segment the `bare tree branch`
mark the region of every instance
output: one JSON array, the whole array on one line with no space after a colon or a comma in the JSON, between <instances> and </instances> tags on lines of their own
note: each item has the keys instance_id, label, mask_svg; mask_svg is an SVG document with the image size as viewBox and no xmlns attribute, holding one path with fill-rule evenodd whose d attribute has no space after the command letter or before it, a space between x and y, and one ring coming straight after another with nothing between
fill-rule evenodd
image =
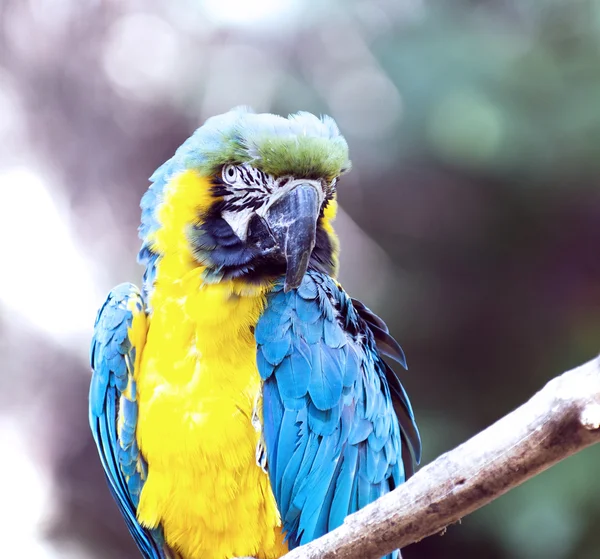
<instances>
[{"instance_id":1,"label":"bare tree branch","mask_svg":"<svg viewBox=\"0 0 600 559\"><path fill-rule=\"evenodd\" d=\"M320 538L285 555L284 559L373 559L434 534L572 454L600 441L600 357L555 378L527 402L457 448L443 455L422 469L403 485L347 518L342 526Z\"/></svg>"}]
</instances>

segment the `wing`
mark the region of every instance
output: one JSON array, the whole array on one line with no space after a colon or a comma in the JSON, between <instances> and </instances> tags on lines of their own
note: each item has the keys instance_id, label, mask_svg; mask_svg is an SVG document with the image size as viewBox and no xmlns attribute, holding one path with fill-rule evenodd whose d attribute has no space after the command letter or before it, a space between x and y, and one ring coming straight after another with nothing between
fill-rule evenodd
<instances>
[{"instance_id":1,"label":"wing","mask_svg":"<svg viewBox=\"0 0 600 559\"><path fill-rule=\"evenodd\" d=\"M351 299L354 308L360 317L367 325L373 336L376 348L379 354L379 366L383 369L391 396L393 407L399 421L402 434L402 455L406 479L414 474L414 467L421 461L421 442L414 415L408 396L402 385L398 376L388 363L382 360L380 356L384 355L392 359L407 369L406 361L404 353L397 341L391 336L385 322L359 301L355 299Z\"/></svg>"},{"instance_id":2,"label":"wing","mask_svg":"<svg viewBox=\"0 0 600 559\"><path fill-rule=\"evenodd\" d=\"M92 376L89 399L89 417L91 430L98 449L110 489L126 521L129 529L145 559L163 559L168 557L160 530L149 530L141 526L136 519L136 509L147 472L145 463L139 451L135 435L137 419L136 384L134 378L134 368L138 365L147 333L146 314L142 298L137 288L131 284L122 284L111 291L97 315L91 349Z\"/></svg>"},{"instance_id":3,"label":"wing","mask_svg":"<svg viewBox=\"0 0 600 559\"><path fill-rule=\"evenodd\" d=\"M381 352L404 363L402 350L389 334L383 322L360 303L356 305L330 277L316 272L309 272L298 289L285 294L280 285L269 294L266 308L256 327L257 363L263 382L263 434L271 483L291 548L308 542L341 525L345 517L401 484L413 470L412 457L419 458L420 440L408 399L397 377L380 356ZM406 458L411 464L403 462L403 448Z\"/></svg>"}]
</instances>

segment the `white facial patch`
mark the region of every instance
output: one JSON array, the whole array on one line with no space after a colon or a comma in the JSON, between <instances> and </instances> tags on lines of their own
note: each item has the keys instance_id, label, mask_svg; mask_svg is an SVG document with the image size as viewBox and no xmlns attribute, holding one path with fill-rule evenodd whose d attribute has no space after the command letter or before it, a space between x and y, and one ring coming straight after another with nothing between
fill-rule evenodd
<instances>
[{"instance_id":1,"label":"white facial patch","mask_svg":"<svg viewBox=\"0 0 600 559\"><path fill-rule=\"evenodd\" d=\"M249 207L244 209L225 211L221 213L222 217L230 226L235 234L241 241L245 241L247 237L249 224L251 218L254 211L254 209Z\"/></svg>"}]
</instances>

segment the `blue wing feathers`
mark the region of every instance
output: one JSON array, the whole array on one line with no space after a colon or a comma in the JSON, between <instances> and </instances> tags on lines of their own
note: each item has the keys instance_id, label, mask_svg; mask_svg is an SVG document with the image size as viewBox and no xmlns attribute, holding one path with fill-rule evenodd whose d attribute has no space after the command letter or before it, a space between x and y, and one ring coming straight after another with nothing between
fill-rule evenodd
<instances>
[{"instance_id":1,"label":"blue wing feathers","mask_svg":"<svg viewBox=\"0 0 600 559\"><path fill-rule=\"evenodd\" d=\"M357 510L352 507L351 500L352 490L356 476L358 453L358 447L348 442L344 448L340 471L336 481L334 496L331 505L329 515L329 530L334 529L342 524L345 517L350 510Z\"/></svg>"},{"instance_id":2,"label":"blue wing feathers","mask_svg":"<svg viewBox=\"0 0 600 559\"><path fill-rule=\"evenodd\" d=\"M290 433L294 433L298 430L297 423L297 414L295 410L285 410L282 417L281 426L278 434L279 438L277 445L277 459L276 466L279 473L273 485L279 493L285 490L282 486L283 481L282 476L294 453L298 445L302 444L302 440L298 441L297 438L289 436ZM269 454L269 463L272 457Z\"/></svg>"},{"instance_id":3,"label":"blue wing feathers","mask_svg":"<svg viewBox=\"0 0 600 559\"><path fill-rule=\"evenodd\" d=\"M264 346L257 349L257 366L258 370L263 370L268 372L269 376L272 372L272 368L273 364L268 361L264 354L263 349ZM263 381L264 380L269 377L263 377Z\"/></svg>"},{"instance_id":4,"label":"blue wing feathers","mask_svg":"<svg viewBox=\"0 0 600 559\"><path fill-rule=\"evenodd\" d=\"M345 333L336 321L330 320L323 320L323 339L327 347L332 348L340 348L346 345L347 339Z\"/></svg>"},{"instance_id":5,"label":"blue wing feathers","mask_svg":"<svg viewBox=\"0 0 600 559\"><path fill-rule=\"evenodd\" d=\"M330 526L329 519L331 510L336 492L336 481L340 474L341 469L343 465L343 461L341 459L337 461L335 469L332 473L331 480L326 494L320 507L320 510L318 518L314 528L315 533L324 533L330 530Z\"/></svg>"},{"instance_id":6,"label":"blue wing feathers","mask_svg":"<svg viewBox=\"0 0 600 559\"><path fill-rule=\"evenodd\" d=\"M310 430L318 435L328 436L333 435L336 430L340 428L340 417L341 405L337 404L329 409L323 410L316 407L313 402L310 402L308 408L308 426Z\"/></svg>"},{"instance_id":7,"label":"blue wing feathers","mask_svg":"<svg viewBox=\"0 0 600 559\"><path fill-rule=\"evenodd\" d=\"M348 345L343 348L345 351L345 367L343 383L345 387L354 386L358 379L360 372L360 360L355 347Z\"/></svg>"},{"instance_id":8,"label":"blue wing feathers","mask_svg":"<svg viewBox=\"0 0 600 559\"><path fill-rule=\"evenodd\" d=\"M298 296L304 300L308 301L313 300L317 298L318 292L317 284L312 281L308 281L303 283L298 287L297 292Z\"/></svg>"},{"instance_id":9,"label":"blue wing feathers","mask_svg":"<svg viewBox=\"0 0 600 559\"><path fill-rule=\"evenodd\" d=\"M303 299L298 293L293 296L293 300L295 307L295 312L298 319L302 322L308 324L313 324L323 316L318 306L314 305L312 301Z\"/></svg>"},{"instance_id":10,"label":"blue wing feathers","mask_svg":"<svg viewBox=\"0 0 600 559\"><path fill-rule=\"evenodd\" d=\"M265 345L261 349L262 354L267 361L272 365L278 365L289 353L291 342L291 336L288 334L284 334L281 338Z\"/></svg>"},{"instance_id":11,"label":"blue wing feathers","mask_svg":"<svg viewBox=\"0 0 600 559\"><path fill-rule=\"evenodd\" d=\"M297 509L301 511L299 527L301 542L305 543L315 538L315 534L321 534L316 529L321 509L324 504L326 495L333 478L340 457L335 455L334 451L337 440L333 436L323 438L309 474L305 477L293 502ZM327 525L323 532L327 531Z\"/></svg>"},{"instance_id":12,"label":"blue wing feathers","mask_svg":"<svg viewBox=\"0 0 600 559\"><path fill-rule=\"evenodd\" d=\"M351 300L331 278L317 272L309 272L298 289L285 293L279 284L268 297L266 308L256 327L257 363L263 383L263 432L267 453L269 473L290 548L314 539L340 525L346 516L364 506L404 481L406 471L410 473L413 467L402 462L419 456L420 444L412 410L400 381L380 356L385 354L405 365L402 349L390 335L384 322L362 304ZM398 557L396 551L387 558Z\"/></svg>"},{"instance_id":13,"label":"blue wing feathers","mask_svg":"<svg viewBox=\"0 0 600 559\"><path fill-rule=\"evenodd\" d=\"M349 444L356 445L366 440L370 435L373 430L373 424L368 420L360 417L356 417L354 421L353 426L349 435L348 440Z\"/></svg>"},{"instance_id":14,"label":"blue wing feathers","mask_svg":"<svg viewBox=\"0 0 600 559\"><path fill-rule=\"evenodd\" d=\"M290 459L286 464L282 464L284 471L281 477L281 484L279 488L279 492L281 496L281 508L288 511L292 496L292 490L295 482L298 478L299 471L303 460L307 452L308 447L311 440L308 436L300 439ZM314 439L314 448L308 449L308 454L313 456L318 446Z\"/></svg>"},{"instance_id":15,"label":"blue wing feathers","mask_svg":"<svg viewBox=\"0 0 600 559\"><path fill-rule=\"evenodd\" d=\"M97 315L90 355L92 370L89 399L89 417L91 430L98 449L110 489L141 552L146 559L166 559L162 534L159 529L151 530L141 527L136 518L136 509L146 475L146 466L140 454L135 437L137 419L136 386L133 378L136 349L129 338L129 329L132 325L134 312L145 312L140 292L132 284L122 284L111 292Z\"/></svg>"},{"instance_id":16,"label":"blue wing feathers","mask_svg":"<svg viewBox=\"0 0 600 559\"><path fill-rule=\"evenodd\" d=\"M275 383L268 383L263 386L263 439L273 441L278 439L283 421L284 408L278 395L278 390ZM269 456L269 474L272 487L281 482L281 475L277 467L279 448L275 444ZM283 463L281 468L285 467L285 463ZM260 359L258 362L260 368Z\"/></svg>"},{"instance_id":17,"label":"blue wing feathers","mask_svg":"<svg viewBox=\"0 0 600 559\"><path fill-rule=\"evenodd\" d=\"M290 356L285 358L279 366L277 372L278 376L282 379L278 382L278 386L284 405L287 399L298 399L305 395L310 379L310 364L305 355L295 345L294 352Z\"/></svg>"},{"instance_id":18,"label":"blue wing feathers","mask_svg":"<svg viewBox=\"0 0 600 559\"><path fill-rule=\"evenodd\" d=\"M336 359L338 352L332 355L332 350L321 344L312 344L311 348L312 366L310 382L308 389L313 404L320 410L329 410L338 403L342 395L343 381L343 371L340 369L341 359ZM325 370L328 374L323 374Z\"/></svg>"},{"instance_id":19,"label":"blue wing feathers","mask_svg":"<svg viewBox=\"0 0 600 559\"><path fill-rule=\"evenodd\" d=\"M407 368L405 355L401 347L398 343L389 333L387 326L383 320L376 315L362 303L352 298L351 301L358 314L367 324L375 340L376 346L380 353L400 363L405 369Z\"/></svg>"}]
</instances>

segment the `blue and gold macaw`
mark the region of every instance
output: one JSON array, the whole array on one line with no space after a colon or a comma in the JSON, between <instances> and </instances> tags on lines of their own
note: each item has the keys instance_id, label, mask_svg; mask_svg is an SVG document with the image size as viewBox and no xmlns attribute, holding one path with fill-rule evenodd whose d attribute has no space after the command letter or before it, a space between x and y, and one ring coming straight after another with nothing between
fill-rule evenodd
<instances>
[{"instance_id":1,"label":"blue and gold macaw","mask_svg":"<svg viewBox=\"0 0 600 559\"><path fill-rule=\"evenodd\" d=\"M349 165L347 144L332 119L301 112L286 118L239 108L207 120L154 175L142 202L140 262L145 265L142 291L127 283L113 289L98 314L91 351L90 423L111 491L144 558L225 559L247 556L272 559L339 526L347 516L404 482L420 455L420 441L411 406L400 381L383 356L406 366L403 352L382 321L363 304L350 298L336 281L338 241L331 224L336 214L336 184Z\"/></svg>"}]
</instances>

